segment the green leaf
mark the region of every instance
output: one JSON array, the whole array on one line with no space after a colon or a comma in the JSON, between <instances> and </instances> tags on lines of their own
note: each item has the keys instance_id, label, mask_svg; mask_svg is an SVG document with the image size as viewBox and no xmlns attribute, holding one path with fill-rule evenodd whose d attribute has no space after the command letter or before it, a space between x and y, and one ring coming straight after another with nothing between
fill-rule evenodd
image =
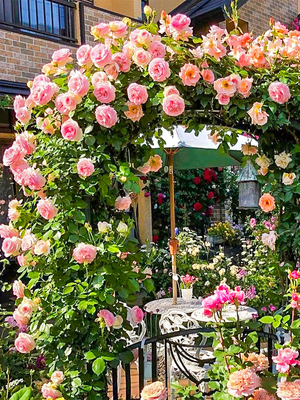
<instances>
[{"instance_id":1,"label":"green leaf","mask_svg":"<svg viewBox=\"0 0 300 400\"><path fill-rule=\"evenodd\" d=\"M84 213L78 210L73 214L73 216L75 221L83 223L85 222L86 217Z\"/></svg>"},{"instance_id":2,"label":"green leaf","mask_svg":"<svg viewBox=\"0 0 300 400\"><path fill-rule=\"evenodd\" d=\"M66 287L63 292L63 294L68 294L72 292L73 292L74 288L73 286L68 286L70 287Z\"/></svg>"},{"instance_id":3,"label":"green leaf","mask_svg":"<svg viewBox=\"0 0 300 400\"><path fill-rule=\"evenodd\" d=\"M154 281L153 283L152 279L146 279L143 283L144 286L147 292L150 292L154 290Z\"/></svg>"},{"instance_id":4,"label":"green leaf","mask_svg":"<svg viewBox=\"0 0 300 400\"><path fill-rule=\"evenodd\" d=\"M100 357L93 362L92 367L93 372L97 375L99 375L103 373L105 369L106 366L104 360Z\"/></svg>"},{"instance_id":5,"label":"green leaf","mask_svg":"<svg viewBox=\"0 0 300 400\"><path fill-rule=\"evenodd\" d=\"M12 396L9 400L30 400L32 392L32 389L30 387L26 387L21 389Z\"/></svg>"},{"instance_id":6,"label":"green leaf","mask_svg":"<svg viewBox=\"0 0 300 400\"><path fill-rule=\"evenodd\" d=\"M274 322L274 318L271 316L265 316L261 318L260 321L261 322L265 324L272 324Z\"/></svg>"},{"instance_id":7,"label":"green leaf","mask_svg":"<svg viewBox=\"0 0 300 400\"><path fill-rule=\"evenodd\" d=\"M78 235L72 234L74 235L70 235L69 238L69 242L74 243L76 243L78 241L79 237Z\"/></svg>"},{"instance_id":8,"label":"green leaf","mask_svg":"<svg viewBox=\"0 0 300 400\"><path fill-rule=\"evenodd\" d=\"M86 135L85 141L88 146L93 146L96 140L94 136L90 135L88 135L87 137Z\"/></svg>"},{"instance_id":9,"label":"green leaf","mask_svg":"<svg viewBox=\"0 0 300 400\"><path fill-rule=\"evenodd\" d=\"M92 360L96 358L96 355L91 351L87 351L89 352L85 353L85 359L88 360Z\"/></svg>"},{"instance_id":10,"label":"green leaf","mask_svg":"<svg viewBox=\"0 0 300 400\"><path fill-rule=\"evenodd\" d=\"M89 125L85 128L84 133L87 134L88 134L93 131L94 127L94 125Z\"/></svg>"}]
</instances>

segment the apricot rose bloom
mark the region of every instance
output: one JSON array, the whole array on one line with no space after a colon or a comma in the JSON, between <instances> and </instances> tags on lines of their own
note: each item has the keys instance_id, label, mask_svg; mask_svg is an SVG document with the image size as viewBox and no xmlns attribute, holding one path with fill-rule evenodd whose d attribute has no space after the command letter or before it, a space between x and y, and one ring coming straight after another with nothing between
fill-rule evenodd
<instances>
[{"instance_id":1,"label":"apricot rose bloom","mask_svg":"<svg viewBox=\"0 0 300 400\"><path fill-rule=\"evenodd\" d=\"M264 193L261 197L259 201L259 205L264 212L270 212L274 210L276 206L274 197L269 193Z\"/></svg>"},{"instance_id":2,"label":"apricot rose bloom","mask_svg":"<svg viewBox=\"0 0 300 400\"><path fill-rule=\"evenodd\" d=\"M261 380L255 372L251 368L247 368L243 370L238 370L230 374L227 384L228 393L234 397L249 396L253 394L256 388L260 387Z\"/></svg>"},{"instance_id":3,"label":"apricot rose bloom","mask_svg":"<svg viewBox=\"0 0 300 400\"><path fill-rule=\"evenodd\" d=\"M136 105L133 103L129 101L126 104L128 108L128 111L124 111L124 113L126 117L134 122L136 122L140 120L144 115L143 110L141 105Z\"/></svg>"},{"instance_id":4,"label":"apricot rose bloom","mask_svg":"<svg viewBox=\"0 0 300 400\"><path fill-rule=\"evenodd\" d=\"M278 167L283 169L287 168L287 167L292 160L291 155L292 154L286 153L285 151L281 153L278 155L274 155L275 163Z\"/></svg>"},{"instance_id":5,"label":"apricot rose bloom","mask_svg":"<svg viewBox=\"0 0 300 400\"><path fill-rule=\"evenodd\" d=\"M21 332L15 341L15 346L18 352L25 354L26 354L32 351L35 347L35 342L32 336L28 334Z\"/></svg>"},{"instance_id":6,"label":"apricot rose bloom","mask_svg":"<svg viewBox=\"0 0 300 400\"><path fill-rule=\"evenodd\" d=\"M155 382L145 386L141 393L141 400L167 400L168 395L167 394L167 390L162 382L156 381L158 382Z\"/></svg>"},{"instance_id":7,"label":"apricot rose bloom","mask_svg":"<svg viewBox=\"0 0 300 400\"><path fill-rule=\"evenodd\" d=\"M49 383L46 383L42 386L41 391L42 395L46 400L51 399L53 400L58 399L62 397L62 393L59 391L55 389L55 385L53 388L53 384Z\"/></svg>"},{"instance_id":8,"label":"apricot rose bloom","mask_svg":"<svg viewBox=\"0 0 300 400\"><path fill-rule=\"evenodd\" d=\"M273 394L268 393L265 389L261 388L260 388L253 393L253 397L248 400L275 400L275 398Z\"/></svg>"},{"instance_id":9,"label":"apricot rose bloom","mask_svg":"<svg viewBox=\"0 0 300 400\"><path fill-rule=\"evenodd\" d=\"M250 368L254 370L255 372L260 371L262 371L268 369L269 365L269 363L268 359L264 354L260 353L249 353L247 356L243 355L242 354L242 359L247 362L249 362L253 364L254 365L248 368Z\"/></svg>"},{"instance_id":10,"label":"apricot rose bloom","mask_svg":"<svg viewBox=\"0 0 300 400\"><path fill-rule=\"evenodd\" d=\"M294 181L296 178L296 174L294 173L283 173L282 180L283 184L286 185L292 185Z\"/></svg>"},{"instance_id":11,"label":"apricot rose bloom","mask_svg":"<svg viewBox=\"0 0 300 400\"><path fill-rule=\"evenodd\" d=\"M116 199L115 204L115 208L120 211L124 211L128 209L129 208L131 204L131 200L130 196L127 196L123 197L120 196Z\"/></svg>"},{"instance_id":12,"label":"apricot rose bloom","mask_svg":"<svg viewBox=\"0 0 300 400\"><path fill-rule=\"evenodd\" d=\"M255 146L253 146L249 143L245 144L243 144L242 147L242 151L243 155L253 155L257 154L258 150L259 149Z\"/></svg>"},{"instance_id":13,"label":"apricot rose bloom","mask_svg":"<svg viewBox=\"0 0 300 400\"><path fill-rule=\"evenodd\" d=\"M185 64L181 69L179 75L182 81L183 85L188 86L196 86L196 85L200 78L200 72L199 68L195 65L191 64Z\"/></svg>"},{"instance_id":14,"label":"apricot rose bloom","mask_svg":"<svg viewBox=\"0 0 300 400\"><path fill-rule=\"evenodd\" d=\"M163 163L161 157L157 154L155 155L150 157L150 158L147 163L150 167L150 171L153 172L158 172L161 168Z\"/></svg>"},{"instance_id":15,"label":"apricot rose bloom","mask_svg":"<svg viewBox=\"0 0 300 400\"><path fill-rule=\"evenodd\" d=\"M65 377L63 372L58 370L54 372L53 373L51 376L51 380L55 385L59 385L64 381Z\"/></svg>"},{"instance_id":16,"label":"apricot rose bloom","mask_svg":"<svg viewBox=\"0 0 300 400\"><path fill-rule=\"evenodd\" d=\"M40 215L44 218L48 220L52 219L57 215L58 211L58 210L53 203L51 199L40 199L37 205L37 209Z\"/></svg>"},{"instance_id":17,"label":"apricot rose bloom","mask_svg":"<svg viewBox=\"0 0 300 400\"><path fill-rule=\"evenodd\" d=\"M252 124L262 126L266 124L268 120L268 114L264 111L262 111L262 108L263 104L259 102L255 102L250 110L247 112L251 119Z\"/></svg>"},{"instance_id":18,"label":"apricot rose bloom","mask_svg":"<svg viewBox=\"0 0 300 400\"><path fill-rule=\"evenodd\" d=\"M300 379L298 379L294 381L285 381L280 382L277 384L278 388L276 393L279 398L283 400L298 400L300 397Z\"/></svg>"}]
</instances>

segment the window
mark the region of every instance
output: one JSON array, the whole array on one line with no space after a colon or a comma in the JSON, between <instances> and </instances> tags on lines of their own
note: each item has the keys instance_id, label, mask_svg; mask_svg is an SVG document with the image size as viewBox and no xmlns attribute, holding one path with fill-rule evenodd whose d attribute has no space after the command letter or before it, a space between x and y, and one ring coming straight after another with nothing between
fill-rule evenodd
<instances>
[{"instance_id":1,"label":"window","mask_svg":"<svg viewBox=\"0 0 300 400\"><path fill-rule=\"evenodd\" d=\"M73 0L0 0L0 27L16 28L23 32L29 32L31 33L71 42L76 42L74 24L74 13L75 5Z\"/></svg>"},{"instance_id":2,"label":"window","mask_svg":"<svg viewBox=\"0 0 300 400\"><path fill-rule=\"evenodd\" d=\"M145 6L149 5L149 0L141 0L141 11L142 19L143 19L145 18L144 9Z\"/></svg>"}]
</instances>

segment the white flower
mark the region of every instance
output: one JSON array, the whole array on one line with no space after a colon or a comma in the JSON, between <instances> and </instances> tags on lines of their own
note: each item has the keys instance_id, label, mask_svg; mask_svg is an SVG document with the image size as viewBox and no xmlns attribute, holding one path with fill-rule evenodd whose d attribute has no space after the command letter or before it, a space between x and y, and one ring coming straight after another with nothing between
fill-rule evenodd
<instances>
[{"instance_id":1,"label":"white flower","mask_svg":"<svg viewBox=\"0 0 300 400\"><path fill-rule=\"evenodd\" d=\"M282 180L283 184L286 185L292 185L296 177L296 174L294 173L283 173Z\"/></svg>"},{"instance_id":2,"label":"white flower","mask_svg":"<svg viewBox=\"0 0 300 400\"><path fill-rule=\"evenodd\" d=\"M235 275L238 273L238 267L234 265L232 265L230 269L230 274L234 276Z\"/></svg>"},{"instance_id":3,"label":"white flower","mask_svg":"<svg viewBox=\"0 0 300 400\"><path fill-rule=\"evenodd\" d=\"M143 274L148 275L152 275L152 271L151 268L147 267L146 267L143 272Z\"/></svg>"},{"instance_id":4,"label":"white flower","mask_svg":"<svg viewBox=\"0 0 300 400\"><path fill-rule=\"evenodd\" d=\"M102 221L98 222L98 229L99 233L106 233L111 230L112 226L107 222L100 222Z\"/></svg>"},{"instance_id":5,"label":"white flower","mask_svg":"<svg viewBox=\"0 0 300 400\"><path fill-rule=\"evenodd\" d=\"M221 270L220 268L219 275L221 276L225 274L226 271L223 267Z\"/></svg>"},{"instance_id":6,"label":"white flower","mask_svg":"<svg viewBox=\"0 0 300 400\"><path fill-rule=\"evenodd\" d=\"M204 285L207 286L211 285L210 284L209 280L208 282L207 280Z\"/></svg>"},{"instance_id":7,"label":"white flower","mask_svg":"<svg viewBox=\"0 0 300 400\"><path fill-rule=\"evenodd\" d=\"M276 232L271 230L269 234L265 233L262 234L262 239L261 237L262 243L266 246L267 246L272 250L274 251L275 249L275 244L278 236Z\"/></svg>"},{"instance_id":8,"label":"white flower","mask_svg":"<svg viewBox=\"0 0 300 400\"><path fill-rule=\"evenodd\" d=\"M122 327L123 322L123 318L119 315L116 315L114 321L113 328L116 329L121 329Z\"/></svg>"},{"instance_id":9,"label":"white flower","mask_svg":"<svg viewBox=\"0 0 300 400\"><path fill-rule=\"evenodd\" d=\"M121 234L126 235L128 232L128 228L127 224L123 223L125 222L120 221L119 226L118 224L117 231Z\"/></svg>"},{"instance_id":10,"label":"white flower","mask_svg":"<svg viewBox=\"0 0 300 400\"><path fill-rule=\"evenodd\" d=\"M292 160L289 153L286 153L285 151L277 155L274 156L275 160L275 164L279 167L285 169Z\"/></svg>"},{"instance_id":11,"label":"white flower","mask_svg":"<svg viewBox=\"0 0 300 400\"><path fill-rule=\"evenodd\" d=\"M271 160L269 159L264 155L257 157L255 161L257 165L258 165L262 168L268 168L270 166L271 162Z\"/></svg>"}]
</instances>

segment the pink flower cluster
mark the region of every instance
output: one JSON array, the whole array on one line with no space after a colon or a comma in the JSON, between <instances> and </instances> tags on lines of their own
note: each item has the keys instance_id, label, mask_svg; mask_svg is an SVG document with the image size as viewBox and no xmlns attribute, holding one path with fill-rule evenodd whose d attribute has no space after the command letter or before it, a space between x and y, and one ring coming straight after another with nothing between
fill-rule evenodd
<instances>
[{"instance_id":1,"label":"pink flower cluster","mask_svg":"<svg viewBox=\"0 0 300 400\"><path fill-rule=\"evenodd\" d=\"M197 278L194 276L192 276L188 274L184 275L186 276L182 276L180 277L184 287L185 288L187 289L192 287L195 281L199 280L199 278Z\"/></svg>"},{"instance_id":2,"label":"pink flower cluster","mask_svg":"<svg viewBox=\"0 0 300 400\"><path fill-rule=\"evenodd\" d=\"M160 29L159 31L161 34L164 33L169 36L171 36L176 40L182 40L186 41L189 37L193 35L193 29L194 28L190 27L191 19L183 14L178 14L173 16L165 14L165 11L162 11L160 21Z\"/></svg>"},{"instance_id":3,"label":"pink flower cluster","mask_svg":"<svg viewBox=\"0 0 300 400\"><path fill-rule=\"evenodd\" d=\"M226 284L222 284L215 290L214 294L204 299L203 298L204 315L210 318L215 313L221 310L225 304L236 304L243 303L245 299L245 295L244 291L242 291L240 287L236 287L235 290L231 290Z\"/></svg>"},{"instance_id":4,"label":"pink flower cluster","mask_svg":"<svg viewBox=\"0 0 300 400\"><path fill-rule=\"evenodd\" d=\"M293 349L289 348L282 348L278 350L278 355L272 357L272 358L275 364L276 362L276 369L281 373L285 373L289 372L291 366L295 366L300 364L300 360L295 360L299 357L299 352Z\"/></svg>"},{"instance_id":5,"label":"pink flower cluster","mask_svg":"<svg viewBox=\"0 0 300 400\"><path fill-rule=\"evenodd\" d=\"M110 311L106 309L100 310L97 315L98 319L96 320L100 322L104 321L105 326L108 328L114 327L112 328L118 329L120 328L123 322L123 318L122 317L118 315L114 316L114 314ZM129 309L127 315L127 319L132 326L136 326L137 324L141 323L144 317L144 314L141 308L137 306L132 307L134 308Z\"/></svg>"},{"instance_id":6,"label":"pink flower cluster","mask_svg":"<svg viewBox=\"0 0 300 400\"><path fill-rule=\"evenodd\" d=\"M236 93L240 95L245 98L250 96L251 89L253 80L252 78L242 78L237 74L232 74L227 77L217 79L214 83L214 88L217 93L216 98L221 105L228 105L231 97L233 97Z\"/></svg>"}]
</instances>

